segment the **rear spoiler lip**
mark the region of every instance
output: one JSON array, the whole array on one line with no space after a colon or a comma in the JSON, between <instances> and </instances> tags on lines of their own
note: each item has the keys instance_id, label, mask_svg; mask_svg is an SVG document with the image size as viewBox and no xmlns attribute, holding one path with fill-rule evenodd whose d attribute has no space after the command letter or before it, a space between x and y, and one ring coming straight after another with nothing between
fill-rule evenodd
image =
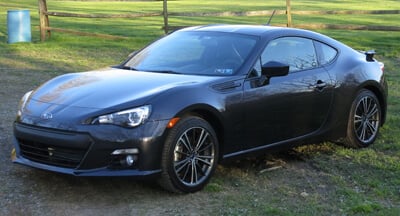
<instances>
[{"instance_id":1,"label":"rear spoiler lip","mask_svg":"<svg viewBox=\"0 0 400 216\"><path fill-rule=\"evenodd\" d=\"M366 58L366 61L369 62L377 62L379 65L381 70L384 71L384 67L385 67L384 63L375 59L374 58L374 54L375 56L376 52L375 50L361 51L362 50L358 51L363 54L365 54Z\"/></svg>"},{"instance_id":2,"label":"rear spoiler lip","mask_svg":"<svg viewBox=\"0 0 400 216\"><path fill-rule=\"evenodd\" d=\"M366 56L366 61L371 62L375 61L374 59L374 55L376 54L375 50L367 50L369 51L364 51L364 53Z\"/></svg>"},{"instance_id":3,"label":"rear spoiler lip","mask_svg":"<svg viewBox=\"0 0 400 216\"><path fill-rule=\"evenodd\" d=\"M366 61L371 62L375 61L374 56L376 53L376 51L374 50L370 50L366 51L362 50L359 50L357 51L365 55L366 55Z\"/></svg>"}]
</instances>

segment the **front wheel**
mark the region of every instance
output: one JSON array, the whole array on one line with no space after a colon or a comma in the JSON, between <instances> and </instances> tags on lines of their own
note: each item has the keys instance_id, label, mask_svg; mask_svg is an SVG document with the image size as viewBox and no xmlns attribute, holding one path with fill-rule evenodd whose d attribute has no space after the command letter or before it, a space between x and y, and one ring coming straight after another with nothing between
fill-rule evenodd
<instances>
[{"instance_id":1,"label":"front wheel","mask_svg":"<svg viewBox=\"0 0 400 216\"><path fill-rule=\"evenodd\" d=\"M375 140L378 134L379 129L380 125L381 115L381 109L379 101L375 95L375 94L368 90L361 90L353 102L351 107L349 119L348 118L347 136L345 142L345 144L351 147L366 147L372 144Z\"/></svg>"},{"instance_id":2,"label":"front wheel","mask_svg":"<svg viewBox=\"0 0 400 216\"><path fill-rule=\"evenodd\" d=\"M167 190L178 193L187 193L199 191L207 184L216 167L218 160L218 142L215 131L213 129L204 119L194 116L190 116L181 119L171 130L167 136L162 155L162 174L159 182L161 186Z\"/></svg>"}]
</instances>

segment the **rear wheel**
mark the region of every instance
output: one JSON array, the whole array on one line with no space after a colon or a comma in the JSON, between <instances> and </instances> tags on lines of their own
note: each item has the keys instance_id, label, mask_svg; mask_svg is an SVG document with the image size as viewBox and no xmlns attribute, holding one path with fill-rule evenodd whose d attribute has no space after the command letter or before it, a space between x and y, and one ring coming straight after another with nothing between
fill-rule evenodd
<instances>
[{"instance_id":1,"label":"rear wheel","mask_svg":"<svg viewBox=\"0 0 400 216\"><path fill-rule=\"evenodd\" d=\"M216 167L218 158L218 141L215 132L208 122L201 118L193 116L189 116L182 119L173 127L167 136L162 155L162 175L159 181L160 185L167 190L178 193L182 193L195 192L201 190L208 182Z\"/></svg>"},{"instance_id":2,"label":"rear wheel","mask_svg":"<svg viewBox=\"0 0 400 216\"><path fill-rule=\"evenodd\" d=\"M378 134L379 129L380 125L381 115L381 109L379 101L375 95L375 94L368 90L361 90L353 102L351 108L350 115L348 120L347 135L345 142L345 144L351 147L366 147L372 144L375 140Z\"/></svg>"}]
</instances>

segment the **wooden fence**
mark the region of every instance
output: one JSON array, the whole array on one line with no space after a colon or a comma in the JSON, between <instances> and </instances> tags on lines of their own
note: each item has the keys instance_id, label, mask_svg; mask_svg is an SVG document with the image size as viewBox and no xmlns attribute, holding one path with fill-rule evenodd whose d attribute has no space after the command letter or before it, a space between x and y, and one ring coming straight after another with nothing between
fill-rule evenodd
<instances>
[{"instance_id":1,"label":"wooden fence","mask_svg":"<svg viewBox=\"0 0 400 216\"><path fill-rule=\"evenodd\" d=\"M104 34L83 32L74 30L50 27L49 16L87 18L103 18L107 19L112 18L130 18L147 17L162 16L164 20L162 27L165 33L175 29L184 27L186 26L174 26L169 23L169 17L173 16L204 17L210 16L215 17L253 16L286 15L287 19L286 25L280 25L282 26L295 27L309 29L334 29L357 30L368 30L391 31L400 31L400 26L349 25L329 24L300 24L294 25L292 21L292 15L330 15L334 14L341 15L347 15L352 14L356 15L383 14L387 15L394 14L400 14L400 10L353 10L331 11L295 11L291 10L291 0L286 0L286 10L273 10L229 12L197 12L189 13L169 12L168 7L167 0L163 0L163 9L158 13L148 13L112 14L81 14L62 12L54 12L48 11L46 0L38 0L40 27L40 35L41 41L44 41L51 36L51 31L57 31L70 33L80 35L93 36L112 39L125 38L127 37Z\"/></svg>"}]
</instances>

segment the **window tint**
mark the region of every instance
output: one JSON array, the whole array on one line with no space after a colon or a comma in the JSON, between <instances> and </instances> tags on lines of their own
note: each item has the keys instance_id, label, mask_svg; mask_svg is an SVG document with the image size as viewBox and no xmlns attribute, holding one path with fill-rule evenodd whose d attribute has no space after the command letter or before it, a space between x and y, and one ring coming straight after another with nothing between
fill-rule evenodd
<instances>
[{"instance_id":1,"label":"window tint","mask_svg":"<svg viewBox=\"0 0 400 216\"><path fill-rule=\"evenodd\" d=\"M270 61L275 61L283 63L288 64L290 67L289 71L292 72L310 69L314 68L318 66L314 45L312 40L303 38L295 37L286 37L280 38L274 40L269 43L262 54L261 58L262 64L264 64Z\"/></svg>"},{"instance_id":2,"label":"window tint","mask_svg":"<svg viewBox=\"0 0 400 216\"><path fill-rule=\"evenodd\" d=\"M327 45L320 42L315 42L316 45L318 50L319 50L319 54L318 58L320 65L324 65L329 63L332 61L333 61L337 54L337 50L333 48L332 47Z\"/></svg>"}]
</instances>

